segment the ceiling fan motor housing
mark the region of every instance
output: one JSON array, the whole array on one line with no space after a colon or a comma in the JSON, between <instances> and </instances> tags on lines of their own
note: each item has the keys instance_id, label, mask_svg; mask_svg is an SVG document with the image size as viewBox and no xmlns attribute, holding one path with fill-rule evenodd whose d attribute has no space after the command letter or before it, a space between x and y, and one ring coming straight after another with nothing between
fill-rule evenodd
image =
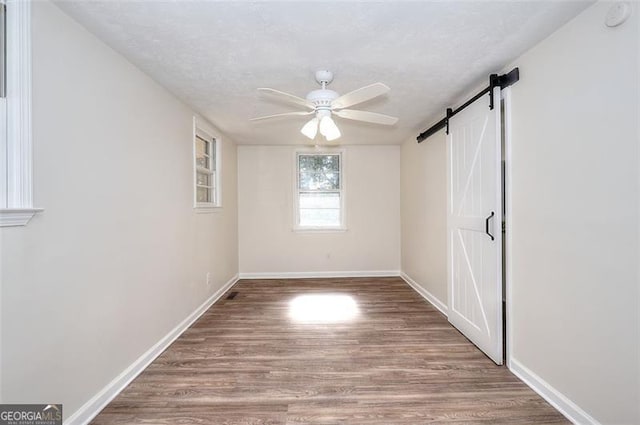
<instances>
[{"instance_id":1,"label":"ceiling fan motor housing","mask_svg":"<svg viewBox=\"0 0 640 425\"><path fill-rule=\"evenodd\" d=\"M309 93L306 97L307 100L314 104L317 110L325 109L330 111L332 101L338 98L339 94L334 91L326 89L318 89L320 90L315 90Z\"/></svg>"},{"instance_id":2,"label":"ceiling fan motor housing","mask_svg":"<svg viewBox=\"0 0 640 425\"><path fill-rule=\"evenodd\" d=\"M322 86L322 88L311 92L306 96L306 99L313 104L317 113L317 117L320 118L323 116L329 116L330 114L332 102L339 97L339 94L334 91L328 89L325 87L333 81L333 72L326 70L318 70L315 74L316 81ZM325 113L320 114L321 110Z\"/></svg>"}]
</instances>

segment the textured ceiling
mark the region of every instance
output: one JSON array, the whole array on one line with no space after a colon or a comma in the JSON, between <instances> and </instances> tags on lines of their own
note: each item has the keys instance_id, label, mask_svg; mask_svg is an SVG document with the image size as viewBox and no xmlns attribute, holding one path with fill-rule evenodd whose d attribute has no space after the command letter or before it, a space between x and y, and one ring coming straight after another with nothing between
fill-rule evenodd
<instances>
[{"instance_id":1,"label":"textured ceiling","mask_svg":"<svg viewBox=\"0 0 640 425\"><path fill-rule=\"evenodd\" d=\"M257 94L256 87L269 87L303 96L317 87L313 75L316 69L331 69L336 76L330 88L341 94L378 81L392 87L389 94L353 108L383 113L399 117L400 121L392 128L335 119L344 136L336 142L343 144L382 144L399 143L414 136L442 115L451 102L488 79L488 74L497 71L584 9L591 2L573 1L441 1L388 1L384 2L346 1L251 2L239 1L78 1L56 1L62 9L239 143L268 144L310 144L298 131L308 117L300 117L255 123L248 121L252 117L296 110L292 107ZM526 69L521 69L521 78L526 78Z\"/></svg>"}]
</instances>

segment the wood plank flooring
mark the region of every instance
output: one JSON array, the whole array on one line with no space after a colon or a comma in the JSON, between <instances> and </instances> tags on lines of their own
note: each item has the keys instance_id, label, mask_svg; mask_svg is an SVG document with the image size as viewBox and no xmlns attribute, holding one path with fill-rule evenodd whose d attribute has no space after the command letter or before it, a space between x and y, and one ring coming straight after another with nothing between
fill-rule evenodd
<instances>
[{"instance_id":1,"label":"wood plank flooring","mask_svg":"<svg viewBox=\"0 0 640 425\"><path fill-rule=\"evenodd\" d=\"M393 425L439 423L563 424L569 422L506 369L495 365L448 323L446 319L399 278L355 278L349 279L265 280L241 280L229 292L239 292L233 300L223 298L210 309L94 419L93 424L276 424L301 425L376 424ZM289 316L291 300L302 295L340 294L352 297L359 311L352 320L330 323L300 322ZM311 305L301 313L317 313Z\"/></svg>"}]
</instances>

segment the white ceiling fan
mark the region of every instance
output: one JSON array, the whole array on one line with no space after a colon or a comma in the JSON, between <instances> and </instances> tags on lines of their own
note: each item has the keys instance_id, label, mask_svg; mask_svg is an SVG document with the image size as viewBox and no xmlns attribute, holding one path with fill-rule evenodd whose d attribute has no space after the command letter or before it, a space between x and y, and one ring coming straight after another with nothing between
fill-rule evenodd
<instances>
[{"instance_id":1,"label":"white ceiling fan","mask_svg":"<svg viewBox=\"0 0 640 425\"><path fill-rule=\"evenodd\" d=\"M397 122L398 118L382 114L360 110L344 109L369 100L389 92L390 88L383 83L375 83L350 92L341 96L337 93L325 87L333 81L333 72L322 70L315 73L316 80L323 88L312 91L304 99L297 96L270 88L258 88L260 92L272 95L282 100L309 109L305 111L290 112L254 118L250 121L256 121L280 117L316 115L301 128L301 133L311 139L315 138L319 129L320 133L329 141L335 140L341 136L340 130L332 119L332 115L347 119L383 125L393 125Z\"/></svg>"}]
</instances>

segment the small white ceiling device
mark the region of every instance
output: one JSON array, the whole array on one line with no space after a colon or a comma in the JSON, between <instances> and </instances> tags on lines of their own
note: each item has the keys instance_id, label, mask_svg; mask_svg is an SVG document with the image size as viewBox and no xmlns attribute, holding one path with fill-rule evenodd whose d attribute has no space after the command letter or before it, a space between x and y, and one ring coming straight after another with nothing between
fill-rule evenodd
<instances>
[{"instance_id":1,"label":"small white ceiling device","mask_svg":"<svg viewBox=\"0 0 640 425\"><path fill-rule=\"evenodd\" d=\"M250 119L256 121L280 117L314 115L315 116L300 129L301 133L310 139L314 139L319 131L329 142L342 136L332 117L332 115L342 118L371 123L391 126L397 123L398 118L382 114L360 110L344 109L390 92L390 88L384 84L378 82L353 91L341 96L334 91L326 88L333 80L333 73L325 70L315 72L315 79L321 85L321 89L311 91L304 99L294 95L270 88L258 88L260 92L274 96L282 100L309 109L304 111L289 112Z\"/></svg>"},{"instance_id":2,"label":"small white ceiling device","mask_svg":"<svg viewBox=\"0 0 640 425\"><path fill-rule=\"evenodd\" d=\"M620 25L628 19L631 14L631 5L626 1L620 1L611 5L611 6L606 16L605 21L606 26L611 27L615 27Z\"/></svg>"}]
</instances>

